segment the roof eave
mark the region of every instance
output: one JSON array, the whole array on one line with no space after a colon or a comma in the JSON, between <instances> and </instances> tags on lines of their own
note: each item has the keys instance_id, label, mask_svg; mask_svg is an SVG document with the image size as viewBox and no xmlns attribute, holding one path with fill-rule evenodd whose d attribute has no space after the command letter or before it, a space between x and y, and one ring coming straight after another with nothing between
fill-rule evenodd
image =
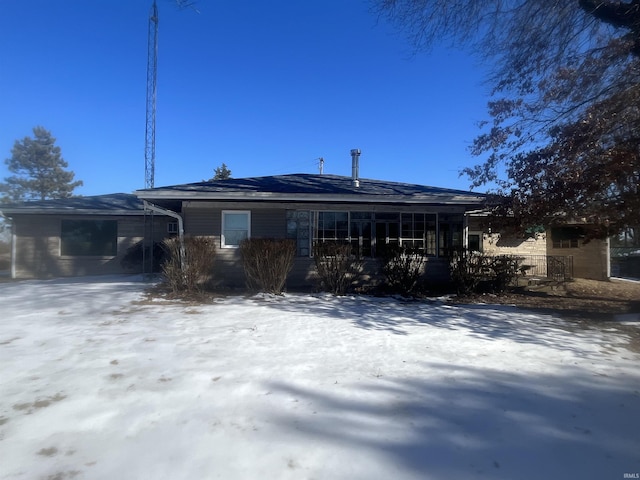
<instances>
[{"instance_id":1,"label":"roof eave","mask_svg":"<svg viewBox=\"0 0 640 480\"><path fill-rule=\"evenodd\" d=\"M4 216L9 216L18 214L21 215L25 214L32 215L42 214L75 215L88 215L135 216L144 215L144 211L141 205L140 210L106 210L84 209L75 209L71 208L65 209L53 209L31 208L6 208L0 210L0 214Z\"/></svg>"},{"instance_id":2,"label":"roof eave","mask_svg":"<svg viewBox=\"0 0 640 480\"><path fill-rule=\"evenodd\" d=\"M485 197L478 195L456 195L452 194L414 195L379 195L355 194L351 195L321 194L284 194L269 192L192 192L164 190L165 191L138 191L133 193L140 198L148 201L159 200L181 200L188 201L199 200L236 201L240 200L251 201L261 200L265 201L341 203L388 203L411 204L437 204L456 205L479 204L485 201Z\"/></svg>"}]
</instances>

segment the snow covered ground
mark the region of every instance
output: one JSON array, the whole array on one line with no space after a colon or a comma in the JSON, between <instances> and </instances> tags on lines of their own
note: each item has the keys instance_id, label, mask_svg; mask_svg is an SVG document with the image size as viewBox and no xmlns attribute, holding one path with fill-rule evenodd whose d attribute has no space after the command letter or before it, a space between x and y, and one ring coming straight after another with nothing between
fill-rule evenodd
<instances>
[{"instance_id":1,"label":"snow covered ground","mask_svg":"<svg viewBox=\"0 0 640 480\"><path fill-rule=\"evenodd\" d=\"M437 302L412 302L364 297L335 298L327 295L241 296L222 298L209 305L190 305L144 300L144 284L137 276L0 283L0 478L5 479L439 479L621 479L640 472L640 354L628 349L629 337L614 324L586 329L553 317L493 306L451 306Z\"/></svg>"}]
</instances>

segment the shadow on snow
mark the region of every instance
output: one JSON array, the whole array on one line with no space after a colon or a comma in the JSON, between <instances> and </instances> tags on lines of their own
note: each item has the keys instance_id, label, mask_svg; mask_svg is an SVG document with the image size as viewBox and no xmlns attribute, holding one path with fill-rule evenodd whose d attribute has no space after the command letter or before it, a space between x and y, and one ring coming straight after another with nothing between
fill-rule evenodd
<instances>
[{"instance_id":1,"label":"shadow on snow","mask_svg":"<svg viewBox=\"0 0 640 480\"><path fill-rule=\"evenodd\" d=\"M258 298L254 300L284 312L296 313L347 321L359 329L388 332L395 335L410 335L415 328L432 327L462 331L473 337L485 340L505 339L523 344L538 345L585 355L584 344L607 348L626 345L629 339L628 334L607 324L589 326L549 315L534 313L511 306L495 305L448 305L439 301L402 301L391 298L363 297L336 297L328 295L310 296L292 296L285 297Z\"/></svg>"},{"instance_id":2,"label":"shadow on snow","mask_svg":"<svg viewBox=\"0 0 640 480\"><path fill-rule=\"evenodd\" d=\"M455 366L425 362L423 367L432 381L421 378L387 379L383 377L362 383L326 385L321 389L278 381L265 385L271 394L283 396L282 406L292 399L307 410L281 408L269 421L312 445L324 443L367 454L397 468L398 472L422 478L470 478L476 475L497 479L583 478L622 478L624 472L640 472L640 395L638 377L631 379L604 377L594 378L590 372L577 368L562 375L521 375L479 368ZM351 456L357 466L357 452Z\"/></svg>"}]
</instances>

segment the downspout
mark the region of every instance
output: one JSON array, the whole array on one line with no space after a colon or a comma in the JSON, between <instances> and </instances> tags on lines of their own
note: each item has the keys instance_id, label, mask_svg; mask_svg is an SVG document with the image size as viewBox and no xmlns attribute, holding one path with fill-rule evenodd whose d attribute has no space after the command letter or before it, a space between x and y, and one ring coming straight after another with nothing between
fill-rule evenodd
<instances>
[{"instance_id":1,"label":"downspout","mask_svg":"<svg viewBox=\"0 0 640 480\"><path fill-rule=\"evenodd\" d=\"M16 278L16 248L17 243L16 241L15 224L11 218L11 221L11 260L11 270L10 274L12 279Z\"/></svg>"},{"instance_id":2,"label":"downspout","mask_svg":"<svg viewBox=\"0 0 640 480\"><path fill-rule=\"evenodd\" d=\"M176 212L154 205L150 203L143 199L144 209L146 211L150 211L162 214L176 219L178 223L179 252L180 256L180 265L183 272L185 271L185 259L186 255L184 243L184 235L183 220L180 214Z\"/></svg>"},{"instance_id":3,"label":"downspout","mask_svg":"<svg viewBox=\"0 0 640 480\"><path fill-rule=\"evenodd\" d=\"M468 251L469 249L469 216L468 212L465 211L463 218L463 248Z\"/></svg>"}]
</instances>

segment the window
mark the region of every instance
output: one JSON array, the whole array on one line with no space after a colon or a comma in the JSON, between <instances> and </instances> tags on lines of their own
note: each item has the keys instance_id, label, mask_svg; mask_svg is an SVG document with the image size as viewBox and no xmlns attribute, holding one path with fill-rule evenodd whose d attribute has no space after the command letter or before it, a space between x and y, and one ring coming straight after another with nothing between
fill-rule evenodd
<instances>
[{"instance_id":1,"label":"window","mask_svg":"<svg viewBox=\"0 0 640 480\"><path fill-rule=\"evenodd\" d=\"M557 227L551 229L551 233L553 248L578 248L580 239L584 237L585 233L582 227Z\"/></svg>"},{"instance_id":2,"label":"window","mask_svg":"<svg viewBox=\"0 0 640 480\"><path fill-rule=\"evenodd\" d=\"M224 248L237 248L244 239L250 238L251 234L251 218L250 211L222 211L222 225L221 246Z\"/></svg>"},{"instance_id":3,"label":"window","mask_svg":"<svg viewBox=\"0 0 640 480\"><path fill-rule=\"evenodd\" d=\"M117 220L62 220L61 225L61 255L66 256L113 256L117 255Z\"/></svg>"},{"instance_id":4,"label":"window","mask_svg":"<svg viewBox=\"0 0 640 480\"><path fill-rule=\"evenodd\" d=\"M169 222L167 225L167 233L172 234L177 234L178 232L178 222Z\"/></svg>"},{"instance_id":5,"label":"window","mask_svg":"<svg viewBox=\"0 0 640 480\"><path fill-rule=\"evenodd\" d=\"M332 241L347 241L349 238L349 216L348 212L325 212L321 211L315 213L314 230L314 241L319 241L323 242Z\"/></svg>"},{"instance_id":6,"label":"window","mask_svg":"<svg viewBox=\"0 0 640 480\"><path fill-rule=\"evenodd\" d=\"M291 239L296 241L297 256L309 256L310 254L309 234L310 228L310 211L292 210L287 210L286 214L287 222L287 238Z\"/></svg>"},{"instance_id":7,"label":"window","mask_svg":"<svg viewBox=\"0 0 640 480\"><path fill-rule=\"evenodd\" d=\"M376 212L359 211L343 212L335 211L315 211L311 213L312 237L314 244L320 242L350 242L355 254L368 257L381 255L387 245L401 245L418 249L430 256L435 256L437 252L437 214L423 213ZM293 211L288 214L288 238L297 238L300 242L300 235L296 229L300 224L295 222ZM459 232L461 242L462 226L462 216L460 219ZM305 235L303 242L308 241Z\"/></svg>"},{"instance_id":8,"label":"window","mask_svg":"<svg viewBox=\"0 0 640 480\"><path fill-rule=\"evenodd\" d=\"M440 214L438 219L439 223L439 256L444 257L448 257L455 251L463 247L463 216L456 214Z\"/></svg>"},{"instance_id":9,"label":"window","mask_svg":"<svg viewBox=\"0 0 640 480\"><path fill-rule=\"evenodd\" d=\"M468 250L471 251L482 252L482 233L478 232L469 232L468 237Z\"/></svg>"},{"instance_id":10,"label":"window","mask_svg":"<svg viewBox=\"0 0 640 480\"><path fill-rule=\"evenodd\" d=\"M401 227L401 240L403 246L419 249L424 251L426 255L435 255L436 251L436 218L435 214L412 213L403 213Z\"/></svg>"}]
</instances>

